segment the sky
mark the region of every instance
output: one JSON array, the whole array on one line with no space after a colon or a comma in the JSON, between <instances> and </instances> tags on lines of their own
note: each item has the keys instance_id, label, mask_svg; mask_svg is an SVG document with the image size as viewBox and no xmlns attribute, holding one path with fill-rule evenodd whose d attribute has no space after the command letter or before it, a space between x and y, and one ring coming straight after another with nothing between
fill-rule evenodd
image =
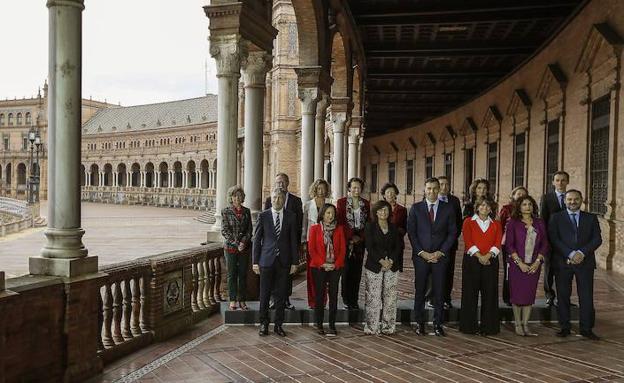
<instances>
[{"instance_id":1,"label":"sky","mask_svg":"<svg viewBox=\"0 0 624 383\"><path fill-rule=\"evenodd\" d=\"M208 20L202 8L209 0L85 0L85 8L83 12L82 91L83 97L127 106L197 97L217 91L215 62L208 54ZM0 100L35 96L47 77L48 65L48 11L45 0L0 0L0 37ZM208 68L206 81L206 63Z\"/></svg>"}]
</instances>

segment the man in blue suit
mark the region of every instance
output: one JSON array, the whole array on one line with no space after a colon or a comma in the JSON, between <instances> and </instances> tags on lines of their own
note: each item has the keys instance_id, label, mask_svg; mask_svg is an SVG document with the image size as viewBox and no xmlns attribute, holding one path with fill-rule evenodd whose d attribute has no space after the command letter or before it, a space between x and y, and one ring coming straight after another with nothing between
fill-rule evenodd
<instances>
[{"instance_id":1,"label":"man in blue suit","mask_svg":"<svg viewBox=\"0 0 624 383\"><path fill-rule=\"evenodd\" d=\"M579 298L580 314L580 335L592 340L599 340L598 336L592 331L595 320L595 313L593 303L593 283L594 269L596 268L595 251L602 243L600 226L597 217L593 214L581 211L582 193L577 190L570 190L565 193L565 209L552 215L548 226L549 230L549 238L553 248L552 261L556 270L555 281L558 294L558 309L559 321L561 328L556 336L563 337L570 335L570 300L573 278L576 278L577 290Z\"/></svg>"},{"instance_id":2,"label":"man in blue suit","mask_svg":"<svg viewBox=\"0 0 624 383\"><path fill-rule=\"evenodd\" d=\"M412 205L407 222L407 230L412 248L412 256L415 273L415 291L414 308L416 325L415 332L419 335L426 335L424 310L425 292L428 277L431 273L434 305L434 332L436 336L445 336L442 325L444 321L443 310L446 274L451 250L456 239L457 231L455 212L449 204L438 199L440 184L438 178L428 178L425 183L425 199Z\"/></svg>"},{"instance_id":3,"label":"man in blue suit","mask_svg":"<svg viewBox=\"0 0 624 383\"><path fill-rule=\"evenodd\" d=\"M289 274L293 274L296 270L296 259L299 242L298 240L296 216L293 212L284 209L285 192L278 188L273 190L271 197L272 207L259 214L253 238L253 271L260 276L260 327L259 336L268 336L269 314L269 299L273 290L276 311L274 332L280 336L287 336L282 327L284 317L285 299Z\"/></svg>"}]
</instances>

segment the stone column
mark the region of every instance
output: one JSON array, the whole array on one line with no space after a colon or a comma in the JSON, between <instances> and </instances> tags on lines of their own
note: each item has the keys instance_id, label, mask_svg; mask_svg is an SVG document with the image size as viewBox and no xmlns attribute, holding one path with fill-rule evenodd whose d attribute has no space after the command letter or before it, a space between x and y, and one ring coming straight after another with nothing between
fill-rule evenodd
<instances>
[{"instance_id":1,"label":"stone column","mask_svg":"<svg viewBox=\"0 0 624 383\"><path fill-rule=\"evenodd\" d=\"M215 217L216 221L213 227L213 231L220 231L221 225L221 211L226 205L226 195L228 188L236 184L237 166L236 156L237 152L238 91L238 83L240 76L240 60L246 56L240 35L222 35L210 36L210 54L216 61L218 85L217 150L217 168Z\"/></svg>"},{"instance_id":2,"label":"stone column","mask_svg":"<svg viewBox=\"0 0 624 383\"><path fill-rule=\"evenodd\" d=\"M155 171L154 174L154 187L156 188L160 188L161 171Z\"/></svg>"},{"instance_id":3,"label":"stone column","mask_svg":"<svg viewBox=\"0 0 624 383\"><path fill-rule=\"evenodd\" d=\"M357 168L356 173L358 177L362 178L362 173L361 175L362 169L362 165L361 160L362 156L362 152L363 138L361 133L358 141L357 158Z\"/></svg>"},{"instance_id":4,"label":"stone column","mask_svg":"<svg viewBox=\"0 0 624 383\"><path fill-rule=\"evenodd\" d=\"M348 144L348 173L347 180L357 176L357 150L359 143L359 137L358 133L359 133L357 129L352 128L349 129Z\"/></svg>"},{"instance_id":5,"label":"stone column","mask_svg":"<svg viewBox=\"0 0 624 383\"><path fill-rule=\"evenodd\" d=\"M29 258L29 273L70 277L98 272L98 259L94 256L87 257L88 251L82 242L84 231L81 227L80 180L79 172L81 155L81 82L82 12L84 8L83 0L48 0L47 5L49 9L49 66L48 121L48 200L48 226L45 232L47 242L41 251L41 256Z\"/></svg>"},{"instance_id":6,"label":"stone column","mask_svg":"<svg viewBox=\"0 0 624 383\"><path fill-rule=\"evenodd\" d=\"M315 127L314 161L314 179L324 178L324 159L325 127L326 112L328 105L328 96L323 92L321 97L317 103Z\"/></svg>"},{"instance_id":7,"label":"stone column","mask_svg":"<svg viewBox=\"0 0 624 383\"><path fill-rule=\"evenodd\" d=\"M91 186L91 172L86 172L86 176L85 183L87 186Z\"/></svg>"},{"instance_id":8,"label":"stone column","mask_svg":"<svg viewBox=\"0 0 624 383\"><path fill-rule=\"evenodd\" d=\"M333 191L333 200L336 201L344 195L344 188L345 182L343 174L344 150L344 134L346 121L347 119L346 112L341 112L337 113L332 113L333 132L334 142L334 148L332 170L332 177L331 188Z\"/></svg>"},{"instance_id":9,"label":"stone column","mask_svg":"<svg viewBox=\"0 0 624 383\"><path fill-rule=\"evenodd\" d=\"M197 189L201 189L202 181L202 171L200 170L201 171L196 171L196 187Z\"/></svg>"},{"instance_id":10,"label":"stone column","mask_svg":"<svg viewBox=\"0 0 624 383\"><path fill-rule=\"evenodd\" d=\"M258 212L262 210L263 146L264 101L266 85L266 75L272 63L272 56L263 51L250 52L242 63L245 94L244 123L245 134L244 143L244 183L247 205L250 209L254 218Z\"/></svg>"},{"instance_id":11,"label":"stone column","mask_svg":"<svg viewBox=\"0 0 624 383\"><path fill-rule=\"evenodd\" d=\"M300 185L302 202L305 203L309 198L307 190L313 181L314 171L314 142L315 126L317 103L319 95L319 90L315 87L308 88L299 88L299 97L301 101L301 112L302 116L301 123L301 179Z\"/></svg>"},{"instance_id":12,"label":"stone column","mask_svg":"<svg viewBox=\"0 0 624 383\"><path fill-rule=\"evenodd\" d=\"M98 186L103 187L101 186L105 186L104 183L104 172L102 171L101 170L98 174Z\"/></svg>"},{"instance_id":13,"label":"stone column","mask_svg":"<svg viewBox=\"0 0 624 383\"><path fill-rule=\"evenodd\" d=\"M348 119L346 126L345 124L345 133L343 136L343 146L344 144L343 153L343 175L345 182L348 180L348 138L350 122Z\"/></svg>"}]
</instances>

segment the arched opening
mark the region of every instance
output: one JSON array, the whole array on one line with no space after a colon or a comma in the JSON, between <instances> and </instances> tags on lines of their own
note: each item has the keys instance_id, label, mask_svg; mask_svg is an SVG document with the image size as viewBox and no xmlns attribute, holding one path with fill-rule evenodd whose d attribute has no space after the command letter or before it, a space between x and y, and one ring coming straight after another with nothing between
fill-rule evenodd
<instances>
[{"instance_id":1,"label":"arched opening","mask_svg":"<svg viewBox=\"0 0 624 383\"><path fill-rule=\"evenodd\" d=\"M200 187L203 189L207 189L209 186L209 165L208 161L204 159L205 160L202 160L200 164L201 176L201 183Z\"/></svg>"},{"instance_id":2,"label":"arched opening","mask_svg":"<svg viewBox=\"0 0 624 383\"><path fill-rule=\"evenodd\" d=\"M17 125L22 125L22 113L17 113L16 122L17 120Z\"/></svg>"},{"instance_id":3,"label":"arched opening","mask_svg":"<svg viewBox=\"0 0 624 383\"><path fill-rule=\"evenodd\" d=\"M181 188L183 182L182 166L181 162L177 161L174 164L174 169L173 167L174 173L174 182L173 187L176 188Z\"/></svg>"},{"instance_id":4,"label":"arched opening","mask_svg":"<svg viewBox=\"0 0 624 383\"><path fill-rule=\"evenodd\" d=\"M344 42L340 32L336 32L333 37L332 41L331 72L330 71L331 76L334 80L331 89L331 95L333 98L340 97L348 97L347 88L347 62Z\"/></svg>"},{"instance_id":5,"label":"arched opening","mask_svg":"<svg viewBox=\"0 0 624 383\"><path fill-rule=\"evenodd\" d=\"M28 111L25 115L25 124L28 125L32 124L32 119L30 111L29 113Z\"/></svg>"},{"instance_id":6,"label":"arched opening","mask_svg":"<svg viewBox=\"0 0 624 383\"><path fill-rule=\"evenodd\" d=\"M109 163L108 163L104 165L104 185L102 186L112 186L112 165Z\"/></svg>"},{"instance_id":7,"label":"arched opening","mask_svg":"<svg viewBox=\"0 0 624 383\"><path fill-rule=\"evenodd\" d=\"M80 166L80 184L81 186L85 186L86 184L86 169L84 165L82 163Z\"/></svg>"},{"instance_id":8,"label":"arched opening","mask_svg":"<svg viewBox=\"0 0 624 383\"><path fill-rule=\"evenodd\" d=\"M162 162L159 166L159 175L160 183L159 187L163 187L165 188L169 186L168 183L168 165L166 162Z\"/></svg>"},{"instance_id":9,"label":"arched opening","mask_svg":"<svg viewBox=\"0 0 624 383\"><path fill-rule=\"evenodd\" d=\"M131 167L131 185L132 187L136 187L140 186L140 165L137 163L133 163Z\"/></svg>"},{"instance_id":10,"label":"arched opening","mask_svg":"<svg viewBox=\"0 0 624 383\"><path fill-rule=\"evenodd\" d=\"M194 161L192 160L187 163L188 179L188 188L195 188L197 184L196 166Z\"/></svg>"},{"instance_id":11,"label":"arched opening","mask_svg":"<svg viewBox=\"0 0 624 383\"><path fill-rule=\"evenodd\" d=\"M155 187L154 182L154 167L153 163L149 162L148 162L145 167L146 175L146 185L144 186L151 188Z\"/></svg>"},{"instance_id":12,"label":"arched opening","mask_svg":"<svg viewBox=\"0 0 624 383\"><path fill-rule=\"evenodd\" d=\"M7 188L9 188L10 190L12 179L12 164L10 163L6 165L6 169L5 174Z\"/></svg>"},{"instance_id":13,"label":"arched opening","mask_svg":"<svg viewBox=\"0 0 624 383\"><path fill-rule=\"evenodd\" d=\"M117 186L128 186L127 183L127 168L125 163L119 163L117 167Z\"/></svg>"},{"instance_id":14,"label":"arched opening","mask_svg":"<svg viewBox=\"0 0 624 383\"><path fill-rule=\"evenodd\" d=\"M25 193L27 188L27 168L25 164L23 163L19 163L17 167L17 190L18 194Z\"/></svg>"},{"instance_id":15,"label":"arched opening","mask_svg":"<svg viewBox=\"0 0 624 383\"><path fill-rule=\"evenodd\" d=\"M91 183L90 181L91 186L100 186L99 183L99 166L96 164L92 164L90 168L91 174L90 173Z\"/></svg>"},{"instance_id":16,"label":"arched opening","mask_svg":"<svg viewBox=\"0 0 624 383\"><path fill-rule=\"evenodd\" d=\"M214 189L216 189L217 185L217 159L215 159L213 163L212 182L211 188Z\"/></svg>"}]
</instances>

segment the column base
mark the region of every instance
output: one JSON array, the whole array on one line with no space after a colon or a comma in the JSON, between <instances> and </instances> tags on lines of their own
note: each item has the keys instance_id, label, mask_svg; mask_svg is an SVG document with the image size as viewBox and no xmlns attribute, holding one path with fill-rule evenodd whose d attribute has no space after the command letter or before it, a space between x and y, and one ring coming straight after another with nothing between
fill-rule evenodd
<instances>
[{"instance_id":1,"label":"column base","mask_svg":"<svg viewBox=\"0 0 624 383\"><path fill-rule=\"evenodd\" d=\"M98 271L98 256L91 256L80 258L49 258L38 256L38 257L29 257L29 273L35 275L44 275L64 277L74 277L82 275L97 273Z\"/></svg>"},{"instance_id":2,"label":"column base","mask_svg":"<svg viewBox=\"0 0 624 383\"><path fill-rule=\"evenodd\" d=\"M82 238L85 232L83 229L79 228L61 229L48 227L44 233L48 241L41 251L41 256L48 258L63 258L67 259L82 258L87 257L88 251L82 242Z\"/></svg>"}]
</instances>

